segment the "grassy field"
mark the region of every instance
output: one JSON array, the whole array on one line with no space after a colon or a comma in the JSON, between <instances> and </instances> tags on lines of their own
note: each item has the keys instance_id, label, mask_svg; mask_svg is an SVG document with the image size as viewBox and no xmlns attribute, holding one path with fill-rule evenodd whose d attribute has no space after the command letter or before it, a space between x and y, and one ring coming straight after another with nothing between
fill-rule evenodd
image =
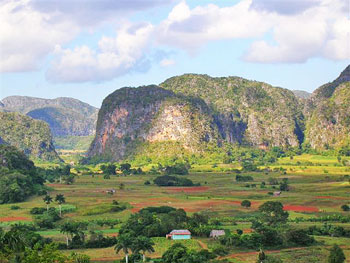
<instances>
[{"instance_id":1,"label":"grassy field","mask_svg":"<svg viewBox=\"0 0 350 263\"><path fill-rule=\"evenodd\" d=\"M202 185L198 187L160 187L153 185L144 185L145 180L152 181L156 176L142 175L121 177L113 176L109 179L105 179L99 174L78 176L74 185L66 185L55 183L46 185L51 189L50 195L64 194L68 206L75 208L72 212L65 214L65 220L94 220L106 218L118 219L124 223L130 215L145 207L152 206L171 206L177 208L182 208L189 214L206 211L213 218L217 218L224 223L224 227L232 231L239 229L249 233L251 224L243 219L254 214L260 205L267 201L281 201L290 214L290 219L318 217L335 213L350 216L350 212L341 211L340 206L344 204L350 204L350 184L344 175L350 175L350 167L342 167L335 157L304 155L292 158L283 158L268 168L272 169L283 167L287 172L272 172L246 173L254 177L254 181L248 184L256 184L256 188L246 186L247 183L240 183L235 181L236 174L230 171L238 165L194 166L188 178ZM317 245L306 248L294 248L266 252L280 256L286 263L299 262L326 262L329 248L332 244L338 244L342 246L347 257L346 262L350 262L350 238L323 237L317 236ZM0 226L5 227L16 222L30 223L33 219L29 212L32 207L46 207L41 197L33 197L25 202L17 204L21 209L11 210L11 204L0 206ZM78 250L88 255L96 262L100 261L109 262L122 257L122 254L116 255L112 248L98 249ZM251 250L233 249L226 258L231 262L256 262L257 252ZM277 191L267 182L270 177L279 179L288 178L291 188L290 192L282 192L281 196L275 197L267 193ZM218 242L205 238L182 241L190 249L213 248ZM149 256L158 257L174 243L164 237L154 238L156 252ZM58 229L38 232L43 236L51 238L56 241L64 242L65 238ZM129 208L121 212L115 213L108 212L113 200L130 204ZM116 235L121 225L117 225L112 229L95 226L94 230L98 230L107 235ZM289 222L290 224L302 228L306 228L312 225L322 225L323 223L300 222L302 223ZM246 199L252 201L252 207L248 209L241 206L241 201ZM110 189L116 189L116 193L112 195L105 193ZM350 228L350 223L336 223L346 228ZM267 183L265 189L259 186L263 181ZM123 190L118 189L121 182L126 186ZM234 217L242 220L233 222ZM70 159L65 155L65 161Z\"/></svg>"}]
</instances>

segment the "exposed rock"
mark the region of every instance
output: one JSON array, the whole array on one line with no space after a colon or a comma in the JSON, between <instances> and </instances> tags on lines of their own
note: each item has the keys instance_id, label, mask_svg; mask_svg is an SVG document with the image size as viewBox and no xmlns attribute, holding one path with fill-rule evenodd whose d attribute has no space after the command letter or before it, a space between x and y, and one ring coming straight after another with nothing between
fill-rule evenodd
<instances>
[{"instance_id":1,"label":"exposed rock","mask_svg":"<svg viewBox=\"0 0 350 263\"><path fill-rule=\"evenodd\" d=\"M109 160L120 160L131 156L139 151L143 142L156 142L173 141L180 142L181 146L192 152L199 152L205 149L205 143L214 140L218 143L217 130L214 124L214 120L210 114L209 109L203 101L196 99L189 99L182 96L176 96L173 92L165 90L156 86L146 86L148 87L130 88L123 88L114 92L105 99L103 103L100 111L97 125L96 136L90 148L88 157L99 156Z\"/></svg>"},{"instance_id":2,"label":"exposed rock","mask_svg":"<svg viewBox=\"0 0 350 263\"><path fill-rule=\"evenodd\" d=\"M217 117L224 125L220 128L223 138L230 143L234 142L257 146L265 145L269 147L274 146L288 147L289 146L298 146L302 139L303 119L299 102L291 91L266 84L237 77L215 78L205 75L186 74L181 76L171 78L159 85L173 91L177 94L181 94L201 98L214 110Z\"/></svg>"}]
</instances>

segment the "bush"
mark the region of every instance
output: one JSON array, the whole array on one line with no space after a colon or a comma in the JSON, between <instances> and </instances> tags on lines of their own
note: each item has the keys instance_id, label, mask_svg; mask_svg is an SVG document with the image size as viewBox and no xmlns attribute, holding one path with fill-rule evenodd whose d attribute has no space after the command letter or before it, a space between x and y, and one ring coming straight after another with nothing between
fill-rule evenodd
<instances>
[{"instance_id":1,"label":"bush","mask_svg":"<svg viewBox=\"0 0 350 263\"><path fill-rule=\"evenodd\" d=\"M155 184L159 186L194 186L194 183L189 179L185 178L181 178L173 176L165 175L166 176L161 176L157 177L154 181L154 185Z\"/></svg>"},{"instance_id":2,"label":"bush","mask_svg":"<svg viewBox=\"0 0 350 263\"><path fill-rule=\"evenodd\" d=\"M164 170L165 174L168 175L176 174L177 175L187 175L189 173L188 171L190 167L188 164L181 163L177 163L177 164L170 166L166 166Z\"/></svg>"},{"instance_id":3,"label":"bush","mask_svg":"<svg viewBox=\"0 0 350 263\"><path fill-rule=\"evenodd\" d=\"M229 254L229 249L223 246L217 246L215 247L214 247L212 252L216 255L219 256L225 256Z\"/></svg>"},{"instance_id":4,"label":"bush","mask_svg":"<svg viewBox=\"0 0 350 263\"><path fill-rule=\"evenodd\" d=\"M247 208L251 207L251 202L248 200L244 200L241 202L241 206Z\"/></svg>"},{"instance_id":5,"label":"bush","mask_svg":"<svg viewBox=\"0 0 350 263\"><path fill-rule=\"evenodd\" d=\"M243 182L254 181L254 178L251 176L236 175L236 181L239 182Z\"/></svg>"},{"instance_id":6,"label":"bush","mask_svg":"<svg viewBox=\"0 0 350 263\"><path fill-rule=\"evenodd\" d=\"M288 231L287 231L286 235L287 239L287 241L297 245L306 246L308 246L314 243L314 241L315 241L313 237L309 236L305 230L297 229L293 229Z\"/></svg>"},{"instance_id":7,"label":"bush","mask_svg":"<svg viewBox=\"0 0 350 263\"><path fill-rule=\"evenodd\" d=\"M345 204L341 206L341 209L346 212L350 211L350 206Z\"/></svg>"},{"instance_id":8,"label":"bush","mask_svg":"<svg viewBox=\"0 0 350 263\"><path fill-rule=\"evenodd\" d=\"M22 207L15 205L14 205L9 208L12 210L18 210Z\"/></svg>"},{"instance_id":9,"label":"bush","mask_svg":"<svg viewBox=\"0 0 350 263\"><path fill-rule=\"evenodd\" d=\"M343 263L345 260L346 259L343 251L338 245L334 245L331 250L330 253L328 260L328 263Z\"/></svg>"},{"instance_id":10,"label":"bush","mask_svg":"<svg viewBox=\"0 0 350 263\"><path fill-rule=\"evenodd\" d=\"M36 215L40 215L46 212L48 210L45 208L39 207L35 207L30 210L30 214Z\"/></svg>"}]
</instances>

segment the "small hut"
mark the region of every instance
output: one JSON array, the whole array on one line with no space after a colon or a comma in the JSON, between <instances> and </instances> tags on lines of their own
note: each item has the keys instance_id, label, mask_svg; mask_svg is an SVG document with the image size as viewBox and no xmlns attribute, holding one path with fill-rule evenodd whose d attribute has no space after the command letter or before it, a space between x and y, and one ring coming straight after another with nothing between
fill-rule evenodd
<instances>
[{"instance_id":1,"label":"small hut","mask_svg":"<svg viewBox=\"0 0 350 263\"><path fill-rule=\"evenodd\" d=\"M225 231L223 230L212 230L210 233L210 238L212 238L216 239L222 236L225 236Z\"/></svg>"},{"instance_id":2,"label":"small hut","mask_svg":"<svg viewBox=\"0 0 350 263\"><path fill-rule=\"evenodd\" d=\"M191 239L191 232L187 230L174 230L172 231L168 234L166 236L167 239L178 240Z\"/></svg>"}]
</instances>

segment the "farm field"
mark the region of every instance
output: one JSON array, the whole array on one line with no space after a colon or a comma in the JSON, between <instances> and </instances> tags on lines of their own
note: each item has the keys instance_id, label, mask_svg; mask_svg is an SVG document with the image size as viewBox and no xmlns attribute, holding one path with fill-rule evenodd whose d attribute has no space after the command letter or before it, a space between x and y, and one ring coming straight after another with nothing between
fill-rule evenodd
<instances>
[{"instance_id":1,"label":"farm field","mask_svg":"<svg viewBox=\"0 0 350 263\"><path fill-rule=\"evenodd\" d=\"M319 218L335 214L350 217L350 212L344 212L339 208L345 204L350 204L350 182L346 175L350 175L350 168L339 165L336 157L330 157L307 155L303 155L292 158L283 158L269 167L270 171L258 172L243 172L238 174L244 176L252 176L254 180L249 182L239 182L235 180L237 173L233 171L238 165L218 165L194 166L186 177L201 186L181 187L160 187L153 184L145 185L146 180L152 182L158 176L146 174L140 175L118 176L112 176L108 179L104 179L103 175L98 173L77 175L74 183L70 185L62 184L58 182L46 184L52 197L62 193L66 200L62 210L67 210L61 223L68 221L94 221L104 219L118 219L119 223L110 228L96 225L91 230L99 231L107 236L117 236L121 226L131 215L146 207L168 206L184 209L188 215L200 212L208 215L212 221L216 219L222 223L221 227L235 233L239 229L246 233L251 233L251 220L257 213L259 206L268 201L278 201L282 203L285 211L289 212L289 225L302 229L306 229L311 226L323 226L325 222L309 222L309 218ZM323 236L314 236L317 242L309 247L299 247L265 250L266 253L278 256L285 262L327 262L330 246L337 244L342 247L347 258L346 262L350 262L350 238ZM33 222L33 216L29 211L34 207L46 207L42 197L35 196L25 202L17 203L18 209L13 210L13 204L0 205L0 226L6 229L12 224L17 223L29 224ZM187 247L194 250L207 249L211 250L219 245L219 241L208 238L194 238L190 240L178 241L168 240L164 237L151 238L155 244L155 252L146 256L158 259L175 242L183 243ZM96 249L80 249L75 251L89 255L93 262L112 262L123 257L123 253L116 254L113 247ZM219 258L229 262L256 262L258 252L252 249L232 248L227 254ZM65 243L65 235L61 233L59 229L49 229L37 232L43 236L61 243ZM288 178L290 191L282 191L278 197L270 194L280 190L268 183L271 178L280 181L284 178ZM119 212L110 212L113 200L126 204L128 208ZM332 221L332 225L341 226L346 229L350 229L350 221L345 223ZM243 200L251 200L251 207L247 208L240 206ZM69 254L74 250L63 250L65 254ZM112 189L116 189L114 194L106 193ZM50 207L58 207L53 202ZM90 167L91 171L98 172L94 168ZM266 186L261 187L264 181ZM48 164L38 164L44 166Z\"/></svg>"}]
</instances>

